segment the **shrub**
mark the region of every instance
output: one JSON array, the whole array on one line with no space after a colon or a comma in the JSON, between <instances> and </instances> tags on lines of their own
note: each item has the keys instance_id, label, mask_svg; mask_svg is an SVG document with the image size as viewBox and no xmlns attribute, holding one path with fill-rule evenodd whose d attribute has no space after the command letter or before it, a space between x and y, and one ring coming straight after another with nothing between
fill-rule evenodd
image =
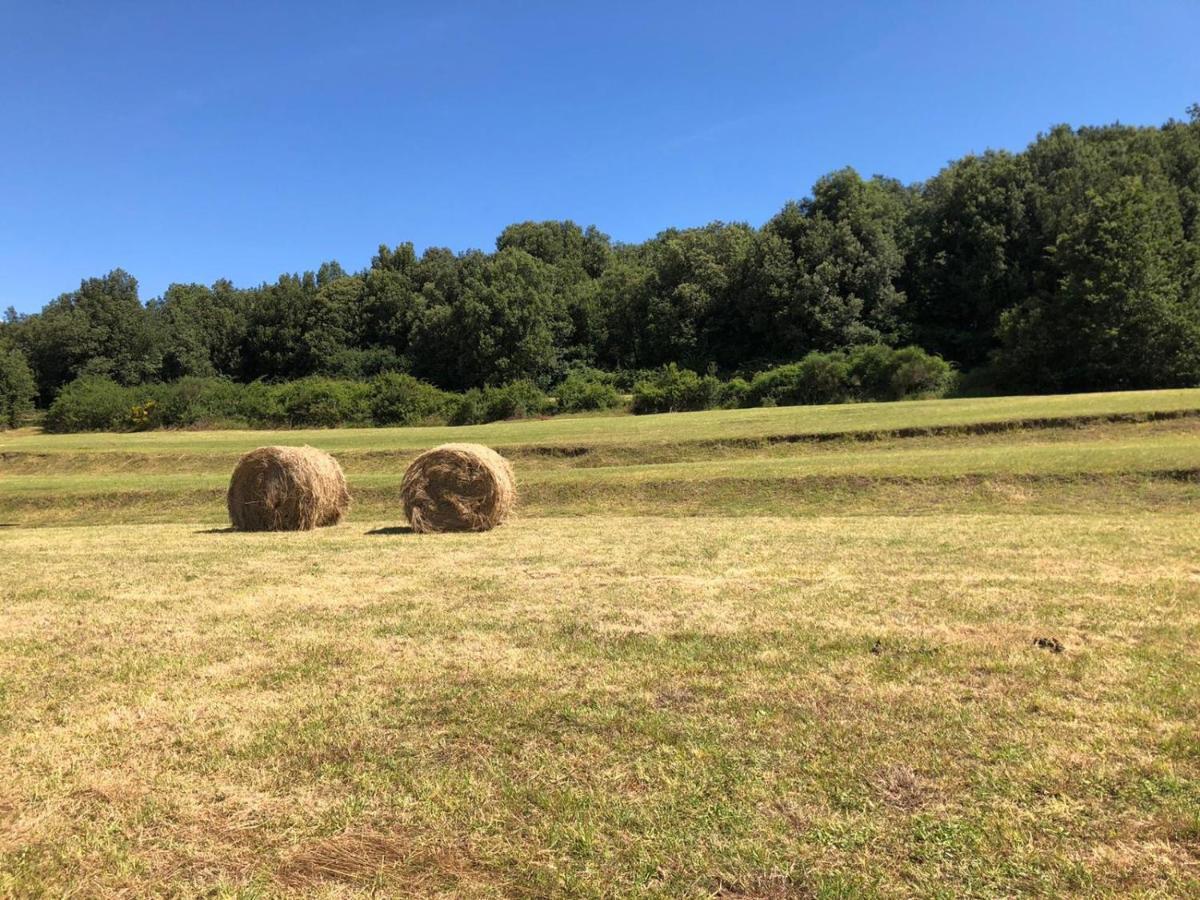
<instances>
[{"instance_id":1,"label":"shrub","mask_svg":"<svg viewBox=\"0 0 1200 900\"><path fill-rule=\"evenodd\" d=\"M719 396L719 403L722 408L730 409L743 407L748 405L751 385L744 378L736 377L722 385Z\"/></svg>"},{"instance_id":2,"label":"shrub","mask_svg":"<svg viewBox=\"0 0 1200 900\"><path fill-rule=\"evenodd\" d=\"M714 375L701 376L692 370L678 368L676 364L671 363L634 385L632 411L637 414L700 410L713 408L717 405L721 390L721 383Z\"/></svg>"},{"instance_id":3,"label":"shrub","mask_svg":"<svg viewBox=\"0 0 1200 900\"><path fill-rule=\"evenodd\" d=\"M85 375L64 387L46 415L48 431L133 430L204 424L246 424L256 427L330 427L349 424L410 425L447 421L455 426L542 415L555 408L550 399L533 381L523 380L452 394L404 373L383 373L366 382L315 376L273 386L258 381L243 386L220 378L187 377L171 383L123 387L103 375ZM810 353L798 362L760 372L749 382L739 377L726 382L671 364L644 374L633 386L633 412L652 413L723 408L831 403L849 400L890 400L943 395L956 385L958 377L951 364L914 346L896 350L872 344L846 352ZM557 412L611 409L621 405L617 375L580 367L569 372L557 389ZM0 427L12 426L31 404L33 381L19 351L0 346Z\"/></svg>"},{"instance_id":4,"label":"shrub","mask_svg":"<svg viewBox=\"0 0 1200 900\"><path fill-rule=\"evenodd\" d=\"M946 393L958 397L977 397L996 396L1000 390L999 386L1003 383L1001 376L994 365L986 363L973 369L961 372L955 372Z\"/></svg>"},{"instance_id":5,"label":"shrub","mask_svg":"<svg viewBox=\"0 0 1200 900\"><path fill-rule=\"evenodd\" d=\"M551 405L549 398L534 382L524 379L511 382L500 387L485 387L482 391L485 421L493 421L542 415L548 411Z\"/></svg>"},{"instance_id":6,"label":"shrub","mask_svg":"<svg viewBox=\"0 0 1200 900\"><path fill-rule=\"evenodd\" d=\"M105 377L85 376L65 386L50 407L45 424L47 431L64 432L101 430L124 431L212 423L249 422L252 418L243 414L244 396L248 388L217 378L185 378L172 383L123 387Z\"/></svg>"},{"instance_id":7,"label":"shrub","mask_svg":"<svg viewBox=\"0 0 1200 900\"><path fill-rule=\"evenodd\" d=\"M475 424L479 424L485 421L485 407L482 392L478 389L470 389L458 397L452 408L449 419L449 424L454 426Z\"/></svg>"},{"instance_id":8,"label":"shrub","mask_svg":"<svg viewBox=\"0 0 1200 900\"><path fill-rule=\"evenodd\" d=\"M235 411L236 417L256 427L277 427L287 424L287 416L284 406L284 389L286 385L270 385L258 379L242 387L237 397Z\"/></svg>"},{"instance_id":9,"label":"shrub","mask_svg":"<svg viewBox=\"0 0 1200 900\"><path fill-rule=\"evenodd\" d=\"M167 385L160 386L156 392L157 398L150 401L156 406L151 412L150 421L146 427L158 425L177 426L188 426L200 424L221 424L240 423L246 419L240 413L239 407L245 388L228 380L216 378L185 377Z\"/></svg>"},{"instance_id":10,"label":"shrub","mask_svg":"<svg viewBox=\"0 0 1200 900\"><path fill-rule=\"evenodd\" d=\"M370 411L372 420L378 425L412 425L437 422L445 419L454 401L454 396L412 376L392 373L380 375L370 382Z\"/></svg>"},{"instance_id":11,"label":"shrub","mask_svg":"<svg viewBox=\"0 0 1200 900\"><path fill-rule=\"evenodd\" d=\"M406 371L409 367L408 362L393 351L385 348L368 348L364 349L344 348L334 353L325 360L320 369L321 374L342 379L364 379L387 373L398 373Z\"/></svg>"},{"instance_id":12,"label":"shrub","mask_svg":"<svg viewBox=\"0 0 1200 900\"><path fill-rule=\"evenodd\" d=\"M614 387L621 393L632 393L633 389L637 383L653 378L659 370L651 369L620 369L610 374Z\"/></svg>"},{"instance_id":13,"label":"shrub","mask_svg":"<svg viewBox=\"0 0 1200 900\"><path fill-rule=\"evenodd\" d=\"M917 347L911 346L894 351L894 370L891 380L891 396L883 399L901 399L917 397L936 397L944 395L954 386L955 372L952 365L939 356L929 354Z\"/></svg>"},{"instance_id":14,"label":"shrub","mask_svg":"<svg viewBox=\"0 0 1200 900\"><path fill-rule=\"evenodd\" d=\"M280 386L282 406L289 425L304 427L332 427L345 424L366 424L370 419L369 387L361 382L341 381L319 377L310 377Z\"/></svg>"},{"instance_id":15,"label":"shrub","mask_svg":"<svg viewBox=\"0 0 1200 900\"><path fill-rule=\"evenodd\" d=\"M883 399L889 395L892 389L891 384L895 369L893 349L881 344L857 346L849 352L847 359L851 388L858 399L867 400Z\"/></svg>"},{"instance_id":16,"label":"shrub","mask_svg":"<svg viewBox=\"0 0 1200 900\"><path fill-rule=\"evenodd\" d=\"M555 390L557 401L556 410L562 412L576 412L613 409L622 405L622 399L613 382L613 377L598 370L585 368L571 371Z\"/></svg>"},{"instance_id":17,"label":"shrub","mask_svg":"<svg viewBox=\"0 0 1200 900\"><path fill-rule=\"evenodd\" d=\"M800 362L770 369L755 376L750 385L747 398L750 405L805 405L843 402L850 397L847 362L842 354L813 352L804 357Z\"/></svg>"},{"instance_id":18,"label":"shrub","mask_svg":"<svg viewBox=\"0 0 1200 900\"><path fill-rule=\"evenodd\" d=\"M492 386L469 390L461 396L455 404L450 416L450 425L482 424L488 422L542 415L551 408L550 398L530 380L519 380L500 386Z\"/></svg>"},{"instance_id":19,"label":"shrub","mask_svg":"<svg viewBox=\"0 0 1200 900\"><path fill-rule=\"evenodd\" d=\"M52 432L108 431L127 430L132 427L131 414L134 405L141 401L134 397L132 389L122 387L110 379L98 376L90 376L78 379L64 386L51 405L45 420L45 430Z\"/></svg>"},{"instance_id":20,"label":"shrub","mask_svg":"<svg viewBox=\"0 0 1200 900\"><path fill-rule=\"evenodd\" d=\"M953 386L955 374L952 366L939 356L930 354L915 345L895 350L877 344L855 348L848 356L849 375L856 397L865 400L898 400L907 398L941 396Z\"/></svg>"}]
</instances>

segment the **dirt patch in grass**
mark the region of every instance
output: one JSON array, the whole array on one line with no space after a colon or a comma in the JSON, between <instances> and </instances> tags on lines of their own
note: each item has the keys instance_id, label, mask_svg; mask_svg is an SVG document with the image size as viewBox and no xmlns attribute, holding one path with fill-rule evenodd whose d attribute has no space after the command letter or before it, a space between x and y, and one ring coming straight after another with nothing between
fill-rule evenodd
<instances>
[{"instance_id":1,"label":"dirt patch in grass","mask_svg":"<svg viewBox=\"0 0 1200 900\"><path fill-rule=\"evenodd\" d=\"M464 847L428 839L423 840L412 830L397 829L391 831L353 830L331 837L308 841L288 852L276 876L282 885L295 890L308 891L326 882L338 882L365 888L386 886L389 896L423 896L446 891L478 879L480 875Z\"/></svg>"},{"instance_id":2,"label":"dirt patch in grass","mask_svg":"<svg viewBox=\"0 0 1200 900\"><path fill-rule=\"evenodd\" d=\"M881 800L889 806L906 812L914 810L925 804L933 795L933 789L925 779L916 773L910 765L896 764L884 768L875 778L873 784Z\"/></svg>"}]
</instances>

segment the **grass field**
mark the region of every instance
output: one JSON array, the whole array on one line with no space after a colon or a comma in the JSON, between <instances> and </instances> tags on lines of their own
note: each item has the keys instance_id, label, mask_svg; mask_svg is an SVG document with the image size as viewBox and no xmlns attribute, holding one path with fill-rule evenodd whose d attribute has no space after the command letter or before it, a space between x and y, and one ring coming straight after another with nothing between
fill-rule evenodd
<instances>
[{"instance_id":1,"label":"grass field","mask_svg":"<svg viewBox=\"0 0 1200 900\"><path fill-rule=\"evenodd\" d=\"M783 897L1080 895L1194 896L1200 893L1200 406L1200 390L552 420L452 429L152 433L131 435L0 434L0 896L670 896ZM342 526L304 534L235 534L224 529L223 488L239 452L276 441L331 449L346 467L356 505ZM487 441L513 458L524 497L518 519L484 535L415 535L404 529L395 495L404 466L420 449L448 438Z\"/></svg>"}]
</instances>

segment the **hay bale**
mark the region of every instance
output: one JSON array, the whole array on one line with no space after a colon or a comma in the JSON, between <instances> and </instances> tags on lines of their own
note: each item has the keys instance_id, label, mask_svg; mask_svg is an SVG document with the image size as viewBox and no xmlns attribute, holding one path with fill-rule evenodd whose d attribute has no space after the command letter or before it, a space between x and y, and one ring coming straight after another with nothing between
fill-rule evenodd
<instances>
[{"instance_id":1,"label":"hay bale","mask_svg":"<svg viewBox=\"0 0 1200 900\"><path fill-rule=\"evenodd\" d=\"M336 459L322 451L308 446L298 447L270 446L258 448L244 455L235 467L227 495L227 505L231 522L236 529L246 531L308 530L319 527L337 524L348 509L350 498L344 474Z\"/></svg>"},{"instance_id":2,"label":"hay bale","mask_svg":"<svg viewBox=\"0 0 1200 900\"><path fill-rule=\"evenodd\" d=\"M422 454L407 468L400 492L405 514L415 532L486 531L503 522L511 512L517 500L515 477L508 461L494 450L478 444L453 443L439 446Z\"/></svg>"}]
</instances>

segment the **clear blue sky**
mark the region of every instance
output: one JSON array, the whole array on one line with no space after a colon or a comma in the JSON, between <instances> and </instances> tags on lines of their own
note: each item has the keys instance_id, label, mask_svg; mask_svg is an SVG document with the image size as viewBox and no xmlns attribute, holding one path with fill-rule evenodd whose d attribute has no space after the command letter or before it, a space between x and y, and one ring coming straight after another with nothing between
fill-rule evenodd
<instances>
[{"instance_id":1,"label":"clear blue sky","mask_svg":"<svg viewBox=\"0 0 1200 900\"><path fill-rule=\"evenodd\" d=\"M953 157L990 148L1019 149L1052 124L1161 123L1200 99L1200 3L1195 0L988 2L563 3L71 2L0 0L0 305L30 312L87 277L120 266L138 277L146 300L174 281L210 283L221 276L247 286L335 258L351 270L365 266L379 243L491 248L502 226L525 219L564 218L597 225L620 241L639 241L666 227L738 220L761 224L788 199L804 196L819 175L845 165L910 181L927 178Z\"/></svg>"}]
</instances>

